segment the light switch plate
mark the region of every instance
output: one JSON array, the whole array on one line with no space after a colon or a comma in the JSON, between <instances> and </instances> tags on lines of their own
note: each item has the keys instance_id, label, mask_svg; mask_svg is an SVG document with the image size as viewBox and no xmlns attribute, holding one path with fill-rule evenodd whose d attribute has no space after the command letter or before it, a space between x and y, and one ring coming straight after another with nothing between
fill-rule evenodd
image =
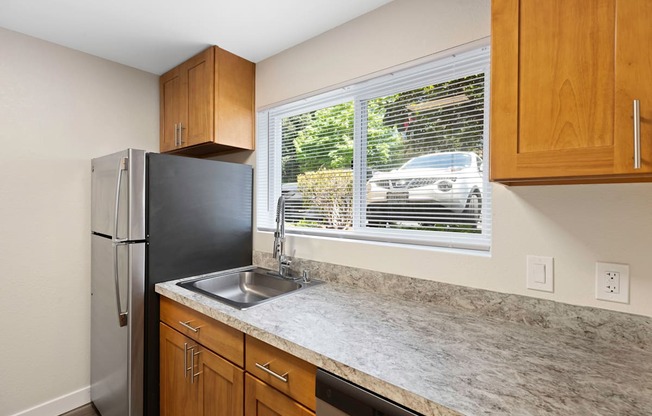
<instances>
[{"instance_id":1,"label":"light switch plate","mask_svg":"<svg viewBox=\"0 0 652 416\"><path fill-rule=\"evenodd\" d=\"M625 303L629 303L629 265L625 264L609 263L596 262L595 295L596 299L614 302Z\"/></svg>"},{"instance_id":2,"label":"light switch plate","mask_svg":"<svg viewBox=\"0 0 652 416\"><path fill-rule=\"evenodd\" d=\"M526 288L536 290L550 292L554 292L554 280L553 257L539 256L527 255Z\"/></svg>"}]
</instances>

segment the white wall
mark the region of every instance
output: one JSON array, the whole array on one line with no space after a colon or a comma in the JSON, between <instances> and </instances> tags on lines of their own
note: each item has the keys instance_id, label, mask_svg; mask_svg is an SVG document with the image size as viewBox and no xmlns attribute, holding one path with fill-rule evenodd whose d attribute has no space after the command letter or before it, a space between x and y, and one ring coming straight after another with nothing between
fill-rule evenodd
<instances>
[{"instance_id":1,"label":"white wall","mask_svg":"<svg viewBox=\"0 0 652 416\"><path fill-rule=\"evenodd\" d=\"M516 187L494 186L493 244L490 257L447 252L442 250L398 248L364 243L300 237L289 237L288 249L299 257L497 291L550 299L571 304L586 305L652 316L652 254L652 184L618 184L610 185ZM490 0L396 0L387 5L344 25L259 63L257 67L257 104L259 108L317 91L440 52L490 35ZM631 267L631 300L629 305L594 300L594 265L596 261L628 263ZM525 258L527 254L553 256L555 260L555 293L551 294L525 289ZM268 233L255 233L254 249L271 252L272 236Z\"/></svg>"},{"instance_id":2,"label":"white wall","mask_svg":"<svg viewBox=\"0 0 652 416\"><path fill-rule=\"evenodd\" d=\"M128 147L158 150L158 80L156 76L0 28L0 327L2 331L0 346L0 415L8 415L87 387L89 383L90 267L90 159Z\"/></svg>"}]
</instances>

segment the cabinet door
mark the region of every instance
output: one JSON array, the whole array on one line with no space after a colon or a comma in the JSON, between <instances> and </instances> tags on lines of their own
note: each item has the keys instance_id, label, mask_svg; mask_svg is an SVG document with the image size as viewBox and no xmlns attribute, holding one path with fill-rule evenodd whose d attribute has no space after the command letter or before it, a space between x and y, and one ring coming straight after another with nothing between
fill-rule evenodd
<instances>
[{"instance_id":1,"label":"cabinet door","mask_svg":"<svg viewBox=\"0 0 652 416\"><path fill-rule=\"evenodd\" d=\"M183 125L181 136L181 146L185 147L212 141L213 140L214 90L214 61L215 57L214 48L209 49L185 62L181 66L182 77L186 94L184 102L184 116L182 121Z\"/></svg>"},{"instance_id":2,"label":"cabinet door","mask_svg":"<svg viewBox=\"0 0 652 416\"><path fill-rule=\"evenodd\" d=\"M492 5L492 115L491 129L492 157L492 180L532 178L576 177L613 174L614 154L613 132L614 122L615 0L588 1L584 0L493 0Z\"/></svg>"},{"instance_id":3,"label":"cabinet door","mask_svg":"<svg viewBox=\"0 0 652 416\"><path fill-rule=\"evenodd\" d=\"M172 150L177 147L176 138L176 126L183 120L182 111L182 84L180 68L176 68L161 76L160 81L160 148L161 152Z\"/></svg>"},{"instance_id":4,"label":"cabinet door","mask_svg":"<svg viewBox=\"0 0 652 416\"><path fill-rule=\"evenodd\" d=\"M250 375L246 373L245 390L245 415L250 416L314 416L314 413L288 397Z\"/></svg>"},{"instance_id":5,"label":"cabinet door","mask_svg":"<svg viewBox=\"0 0 652 416\"><path fill-rule=\"evenodd\" d=\"M215 48L215 118L214 122L215 142L220 144L243 149L254 150L254 96L255 64L219 48Z\"/></svg>"},{"instance_id":6,"label":"cabinet door","mask_svg":"<svg viewBox=\"0 0 652 416\"><path fill-rule=\"evenodd\" d=\"M616 169L618 173L629 174L652 173L652 84L651 80L652 68L652 2L648 0L619 0L617 4L616 29L616 111L615 115ZM640 101L641 151L641 169L634 169L633 110L633 103L635 99Z\"/></svg>"},{"instance_id":7,"label":"cabinet door","mask_svg":"<svg viewBox=\"0 0 652 416\"><path fill-rule=\"evenodd\" d=\"M233 365L205 348L199 346L195 356L196 373L195 383L198 383L200 410L199 415L208 416L243 416L244 384L244 372Z\"/></svg>"},{"instance_id":8,"label":"cabinet door","mask_svg":"<svg viewBox=\"0 0 652 416\"><path fill-rule=\"evenodd\" d=\"M165 416L173 416L184 415L191 416L199 414L199 391L196 384L190 384L190 372L186 370L190 365L190 360L188 348L195 345L193 341L177 332L161 322L160 327L160 415Z\"/></svg>"}]
</instances>

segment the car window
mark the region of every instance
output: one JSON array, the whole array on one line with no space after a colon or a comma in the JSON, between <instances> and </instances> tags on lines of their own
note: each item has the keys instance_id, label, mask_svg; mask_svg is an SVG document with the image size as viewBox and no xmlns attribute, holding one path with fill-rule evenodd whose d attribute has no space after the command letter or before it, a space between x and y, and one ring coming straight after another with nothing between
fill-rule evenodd
<instances>
[{"instance_id":1,"label":"car window","mask_svg":"<svg viewBox=\"0 0 652 416\"><path fill-rule=\"evenodd\" d=\"M471 156L467 154L457 153L450 153L448 154L438 154L426 155L414 158L409 161L401 168L402 170L411 169L445 168L467 168L471 166L472 160Z\"/></svg>"}]
</instances>

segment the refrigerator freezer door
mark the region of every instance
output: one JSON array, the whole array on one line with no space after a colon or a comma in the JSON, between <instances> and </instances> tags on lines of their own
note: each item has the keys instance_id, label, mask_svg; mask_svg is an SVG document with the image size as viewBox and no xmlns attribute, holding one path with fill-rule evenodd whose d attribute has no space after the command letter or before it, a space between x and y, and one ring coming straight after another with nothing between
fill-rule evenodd
<instances>
[{"instance_id":1,"label":"refrigerator freezer door","mask_svg":"<svg viewBox=\"0 0 652 416\"><path fill-rule=\"evenodd\" d=\"M252 239L253 174L251 166L247 165L150 153L147 157L148 163L147 195L148 209L148 274L149 284L243 266L251 265Z\"/></svg>"},{"instance_id":2,"label":"refrigerator freezer door","mask_svg":"<svg viewBox=\"0 0 652 416\"><path fill-rule=\"evenodd\" d=\"M145 152L141 150L127 149L127 150L92 160L92 190L91 229L93 233L105 235L110 238L136 241L145 239Z\"/></svg>"},{"instance_id":3,"label":"refrigerator freezer door","mask_svg":"<svg viewBox=\"0 0 652 416\"><path fill-rule=\"evenodd\" d=\"M138 416L143 414L143 395L144 291L144 243L118 245L119 293L123 305L128 305L128 326L120 326L117 307L114 267L114 245L110 239L92 234L91 295L91 400L103 416Z\"/></svg>"}]
</instances>

